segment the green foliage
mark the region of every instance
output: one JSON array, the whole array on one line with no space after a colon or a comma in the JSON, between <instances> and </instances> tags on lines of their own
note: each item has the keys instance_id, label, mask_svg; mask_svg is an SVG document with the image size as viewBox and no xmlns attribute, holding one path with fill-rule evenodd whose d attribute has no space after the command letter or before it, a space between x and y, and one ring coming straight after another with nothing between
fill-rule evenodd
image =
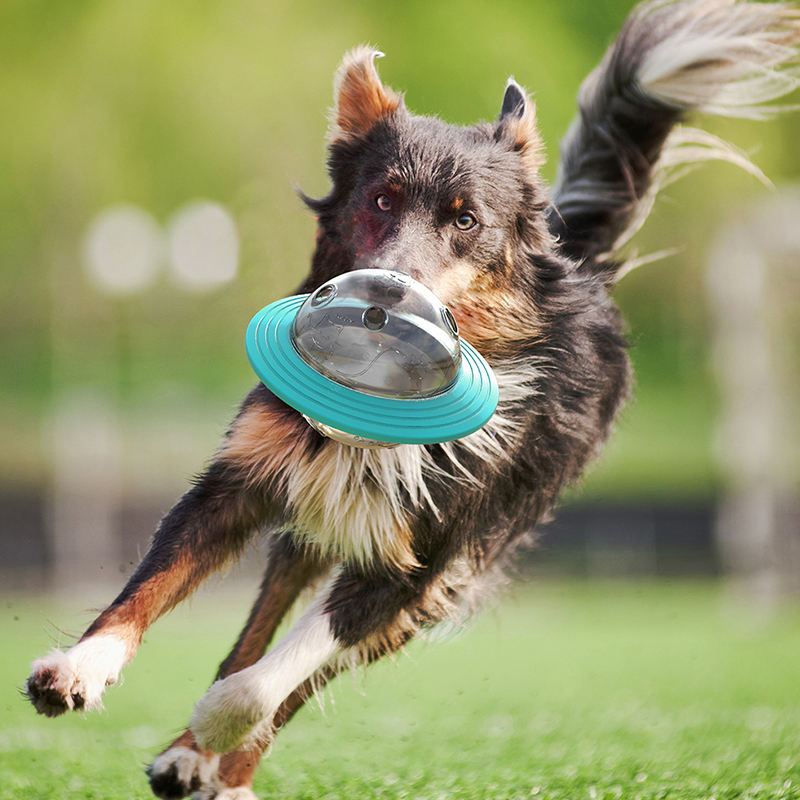
<instances>
[{"instance_id":1,"label":"green foliage","mask_svg":"<svg viewBox=\"0 0 800 800\"><path fill-rule=\"evenodd\" d=\"M800 652L800 618L795 610L762 625L742 608L727 604L718 586L706 584L593 584L549 583L524 589L462 636L446 642L417 643L393 662L377 664L364 679L343 676L326 696L324 713L312 702L285 730L257 776L256 790L260 797L289 797L301 800L372 798L536 798L540 800L635 800L774 800L800 797L800 690L795 674ZM7 602L1 629L5 652L0 671L0 799L5 800L108 800L150 797L141 768L183 724L245 616L247 601L242 595L220 597L219 589L208 596L155 625L121 685L108 690L105 713L48 720L37 716L12 688L23 681L29 661L46 649L43 619L79 630L87 616L20 599Z\"/></svg>"}]
</instances>

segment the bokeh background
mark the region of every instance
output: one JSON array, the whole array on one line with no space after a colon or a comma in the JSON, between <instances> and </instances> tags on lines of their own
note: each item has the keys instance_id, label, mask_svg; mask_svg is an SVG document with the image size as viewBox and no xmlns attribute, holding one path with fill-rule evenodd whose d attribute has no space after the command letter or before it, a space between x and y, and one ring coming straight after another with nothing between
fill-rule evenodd
<instances>
[{"instance_id":1,"label":"bokeh background","mask_svg":"<svg viewBox=\"0 0 800 800\"><path fill-rule=\"evenodd\" d=\"M0 710L0 799L149 797L140 768L182 725L243 620L263 559L255 550L234 573L154 627L121 688L109 691L106 716L38 719L17 694L32 657L73 640L134 568L157 522L211 456L242 395L255 383L242 347L245 327L254 311L298 286L313 247L314 223L294 189L318 196L328 191L323 145L334 70L346 49L368 41L388 54L378 65L385 83L405 92L410 109L460 124L496 117L508 74L535 92L552 181L580 82L599 59L630 8L628 0L361 3L302 0L89 1L5 0L0 5L0 506ZM774 191L727 164L708 164L667 189L634 245L640 255L675 247L675 254L628 274L614 293L627 319L637 377L636 396L602 458L572 492L522 568L533 576L503 610L454 644L374 669L368 701L341 680L335 715L304 711L278 743L269 769L259 773L258 791L294 797L643 797L799 798L800 695L796 678L800 620L790 601L800 574L800 268L797 256L800 231L800 112L765 123L704 119L703 125L745 150L776 185Z\"/></svg>"},{"instance_id":2,"label":"bokeh background","mask_svg":"<svg viewBox=\"0 0 800 800\"><path fill-rule=\"evenodd\" d=\"M323 144L333 71L345 49L369 41L389 54L379 65L385 83L405 91L411 109L462 124L495 117L509 73L535 92L549 160L544 173L554 178L560 138L573 114L578 84L598 60L630 7L626 0L556 3L543 0L442 3L136 2L11 2L0 8L0 220L0 417L3 427L0 455L0 567L10 585L41 587L130 569L158 518L207 460L253 378L243 353L243 330L254 310L295 288L307 268L315 224L294 189L318 196L327 191ZM710 164L667 190L634 245L641 254L675 247L675 254L630 274L615 291L627 319L638 383L636 397L601 461L569 499L557 534L545 537L538 563L578 572L718 572L721 561L712 541L716 508L730 487L729 452L714 443L725 398L711 363L715 329L707 278L713 239L722 226L747 227L754 207L775 193L730 165ZM708 120L710 130L737 143L779 187L798 180L800 114L767 123ZM783 268L784 283L761 313L779 320L773 340L790 343L771 370L797 383L797 269ZM781 417L761 461L799 450L797 432ZM797 458L783 473L783 495L797 494ZM728 355L738 372L749 373L751 352ZM748 311L736 310L733 324L748 330ZM794 413L796 396L784 393L783 405Z\"/></svg>"}]
</instances>

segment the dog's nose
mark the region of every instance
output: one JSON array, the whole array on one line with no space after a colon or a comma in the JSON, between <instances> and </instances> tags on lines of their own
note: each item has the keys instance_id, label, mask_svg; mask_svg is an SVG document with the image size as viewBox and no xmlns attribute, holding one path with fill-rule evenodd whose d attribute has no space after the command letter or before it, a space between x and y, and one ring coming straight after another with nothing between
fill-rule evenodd
<instances>
[{"instance_id":1,"label":"dog's nose","mask_svg":"<svg viewBox=\"0 0 800 800\"><path fill-rule=\"evenodd\" d=\"M400 273L405 274L429 288L423 275L419 269L401 259L386 257L374 258L362 265L359 264L357 268L362 269L375 269Z\"/></svg>"},{"instance_id":2,"label":"dog's nose","mask_svg":"<svg viewBox=\"0 0 800 800\"><path fill-rule=\"evenodd\" d=\"M365 260L364 268L384 270L385 271L403 272L408 274L407 270L402 269L402 265L399 263L400 259L393 255L372 255L370 258Z\"/></svg>"},{"instance_id":3,"label":"dog's nose","mask_svg":"<svg viewBox=\"0 0 800 800\"><path fill-rule=\"evenodd\" d=\"M423 235L416 231L404 231L403 235L386 243L379 251L371 253L371 257L363 259L364 263L358 265L359 268L368 268L400 272L408 275L421 283L426 284L426 272L425 267L430 258L431 252L425 245L427 241Z\"/></svg>"}]
</instances>

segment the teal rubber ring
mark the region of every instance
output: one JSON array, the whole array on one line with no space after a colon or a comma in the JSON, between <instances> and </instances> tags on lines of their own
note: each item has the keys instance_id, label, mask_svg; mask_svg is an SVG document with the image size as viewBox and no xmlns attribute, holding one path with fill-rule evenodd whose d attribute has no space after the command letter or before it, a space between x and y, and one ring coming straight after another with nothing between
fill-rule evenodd
<instances>
[{"instance_id":1,"label":"teal rubber ring","mask_svg":"<svg viewBox=\"0 0 800 800\"><path fill-rule=\"evenodd\" d=\"M429 444L459 439L481 428L495 412L499 399L497 382L491 367L473 347L461 339L461 365L454 383L444 392L433 397L404 399L380 397L364 393L338 383L317 372L304 361L293 346L291 333L296 313L308 295L291 296L270 304L259 311L249 323L245 338L247 356L259 379L279 398L308 417L348 433L386 443Z\"/></svg>"}]
</instances>

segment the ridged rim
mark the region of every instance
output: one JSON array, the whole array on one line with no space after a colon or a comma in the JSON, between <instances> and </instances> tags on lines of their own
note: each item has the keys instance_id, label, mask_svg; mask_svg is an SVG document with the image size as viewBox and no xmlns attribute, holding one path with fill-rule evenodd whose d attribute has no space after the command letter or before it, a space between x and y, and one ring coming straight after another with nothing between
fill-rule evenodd
<instances>
[{"instance_id":1,"label":"ridged rim","mask_svg":"<svg viewBox=\"0 0 800 800\"><path fill-rule=\"evenodd\" d=\"M489 365L477 351L461 338L462 360L456 382L446 391L430 398L408 399L386 398L363 393L330 380L314 370L297 353L291 341L291 328L297 311L308 295L295 295L272 303L260 310L249 323L245 339L247 356L258 377L274 394L305 415L345 432L382 442L427 444L459 439L481 428L494 414L499 397L496 379Z\"/></svg>"}]
</instances>

